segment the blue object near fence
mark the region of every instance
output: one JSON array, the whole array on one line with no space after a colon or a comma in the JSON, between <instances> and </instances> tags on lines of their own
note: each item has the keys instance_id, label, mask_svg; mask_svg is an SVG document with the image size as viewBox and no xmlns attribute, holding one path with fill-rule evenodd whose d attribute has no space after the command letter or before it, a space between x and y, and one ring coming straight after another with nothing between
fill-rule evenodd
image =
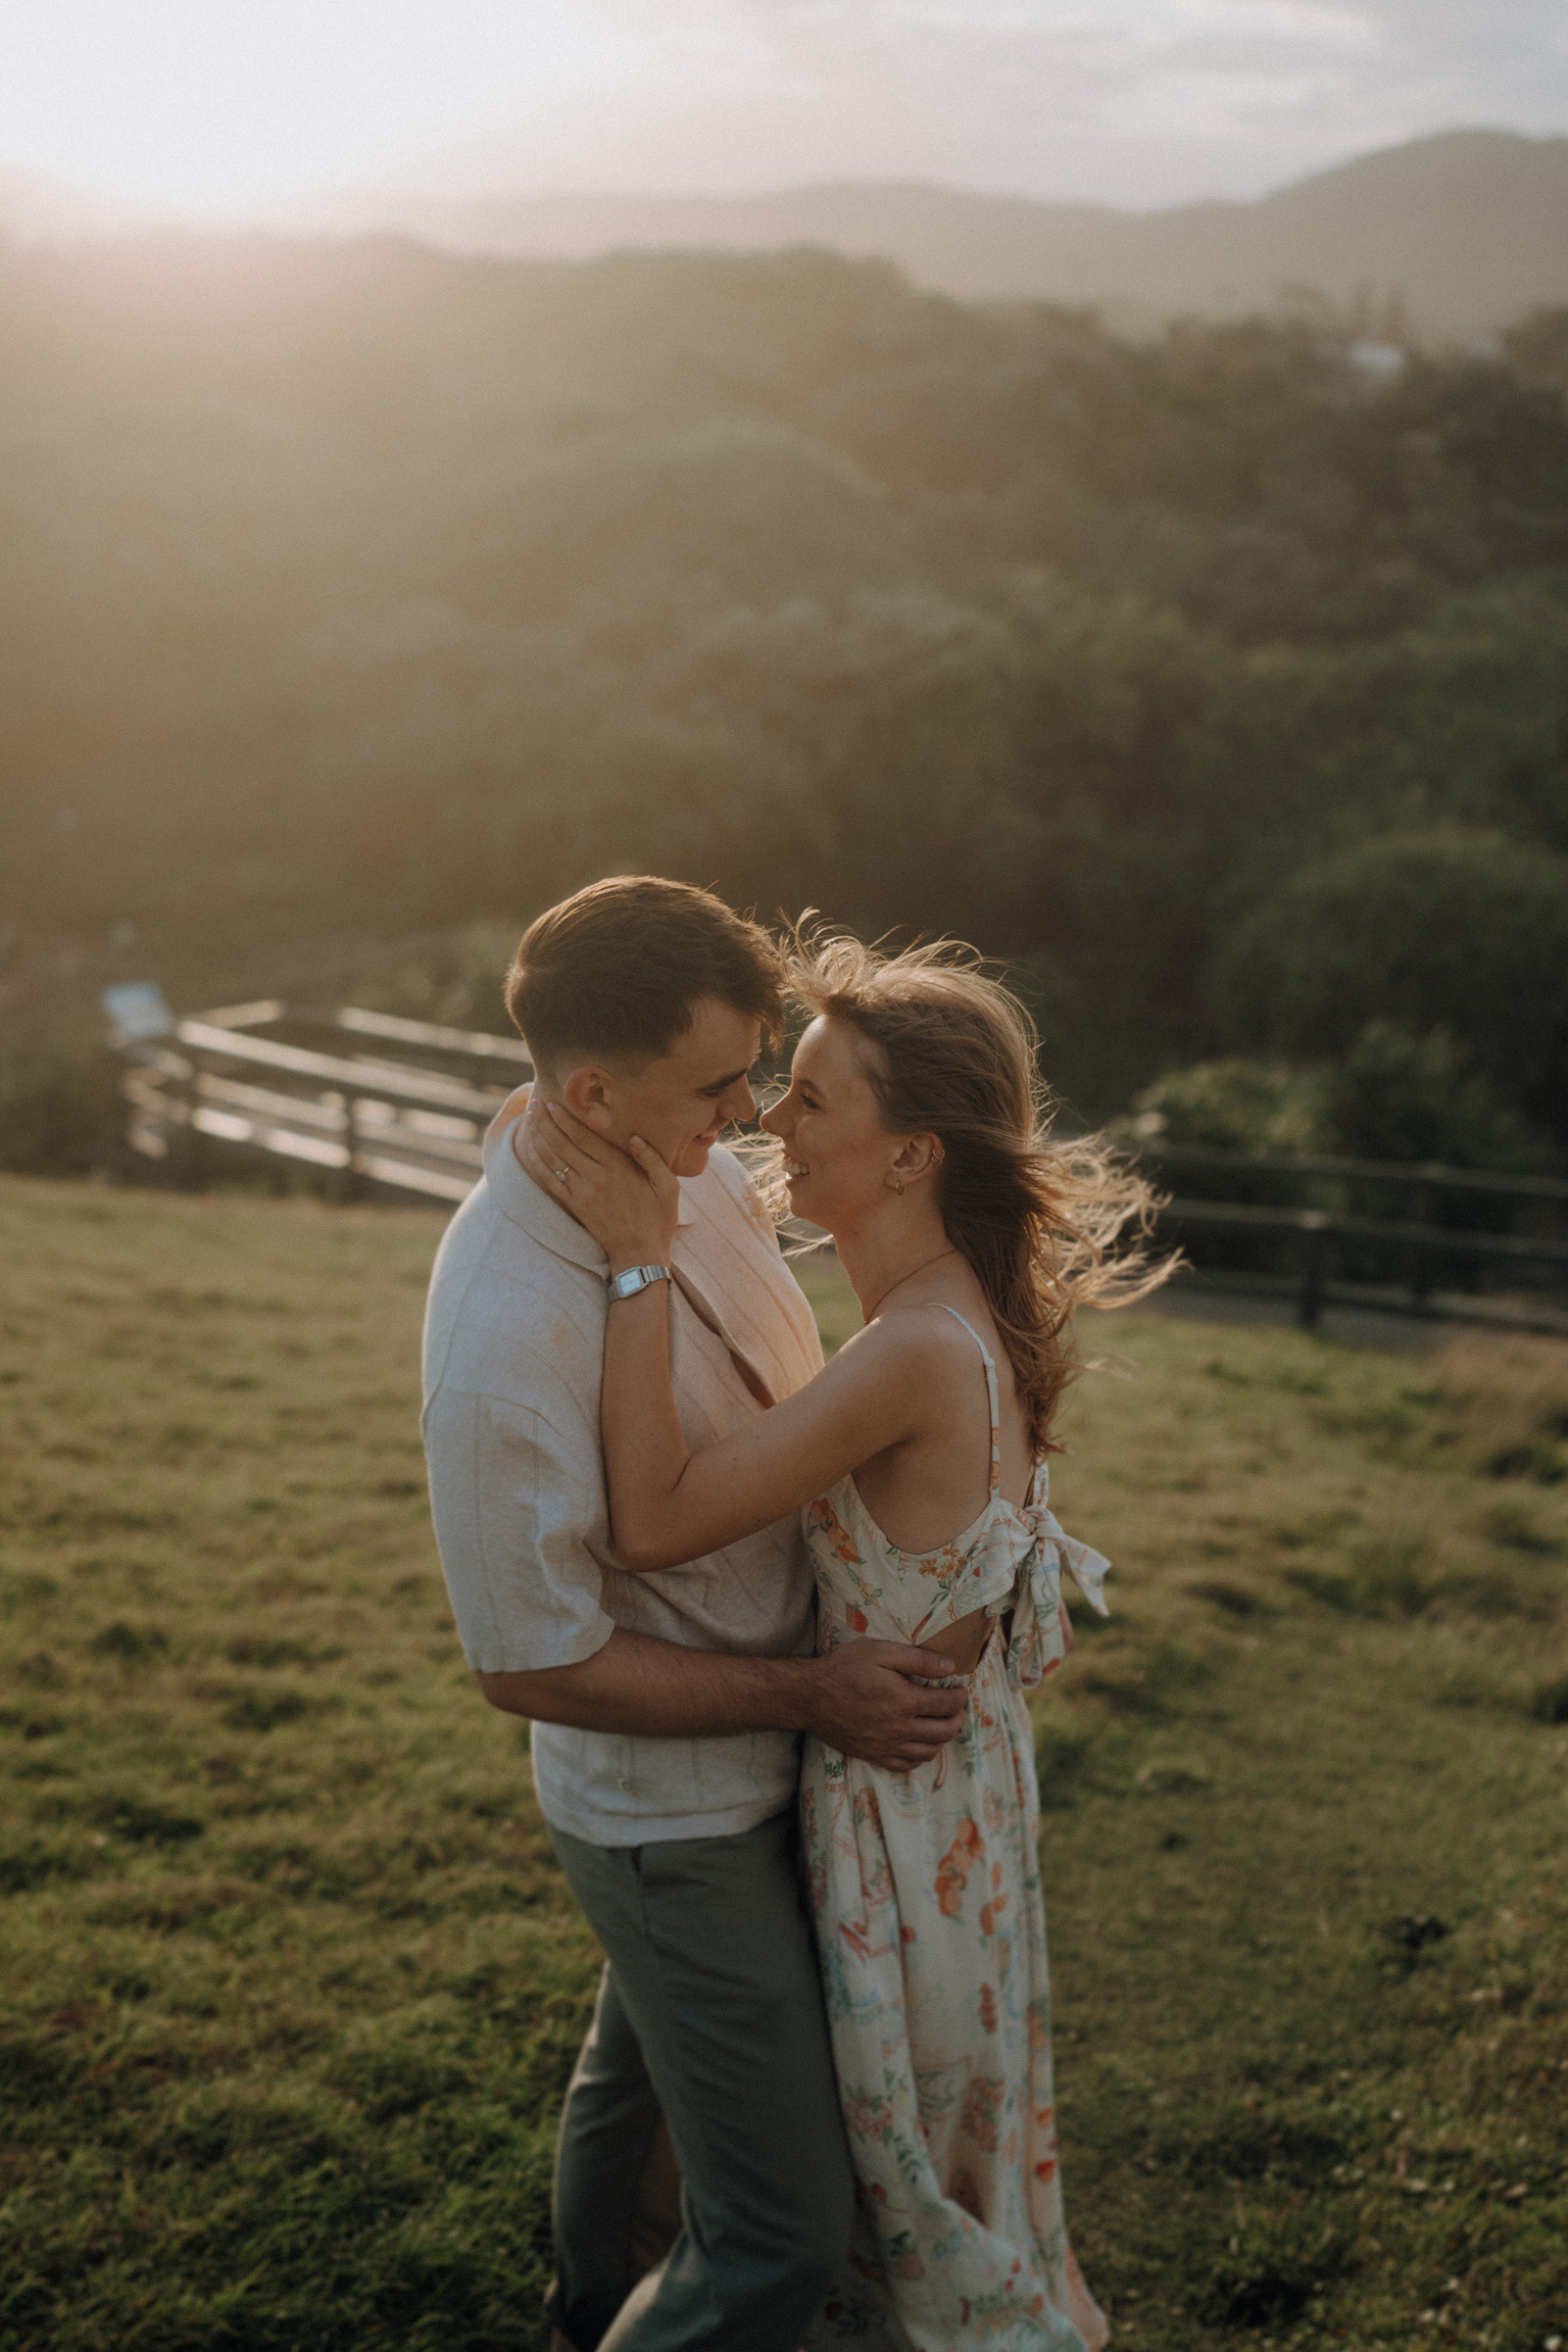
<instances>
[{"instance_id":1,"label":"blue object near fence","mask_svg":"<svg viewBox=\"0 0 1568 2352\"><path fill-rule=\"evenodd\" d=\"M143 981L114 985L103 990L100 1001L111 1022L113 1046L121 1048L172 1035L176 1021L157 982Z\"/></svg>"}]
</instances>

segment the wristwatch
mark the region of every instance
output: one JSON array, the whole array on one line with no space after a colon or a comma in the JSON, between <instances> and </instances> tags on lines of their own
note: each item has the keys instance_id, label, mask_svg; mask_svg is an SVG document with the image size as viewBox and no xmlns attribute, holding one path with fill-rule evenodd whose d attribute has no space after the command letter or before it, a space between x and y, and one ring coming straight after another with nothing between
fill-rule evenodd
<instances>
[{"instance_id":1,"label":"wristwatch","mask_svg":"<svg viewBox=\"0 0 1568 2352\"><path fill-rule=\"evenodd\" d=\"M610 1301L631 1297L655 1283L671 1279L670 1269L663 1265L644 1265L626 1269L607 1282Z\"/></svg>"}]
</instances>

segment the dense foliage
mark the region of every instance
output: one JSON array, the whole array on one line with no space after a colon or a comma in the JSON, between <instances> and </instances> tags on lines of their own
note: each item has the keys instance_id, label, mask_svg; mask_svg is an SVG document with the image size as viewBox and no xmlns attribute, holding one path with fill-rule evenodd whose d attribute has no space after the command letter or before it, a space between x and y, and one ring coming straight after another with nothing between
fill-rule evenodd
<instances>
[{"instance_id":1,"label":"dense foliage","mask_svg":"<svg viewBox=\"0 0 1568 2352\"><path fill-rule=\"evenodd\" d=\"M1500 358L1422 358L1376 377L1322 320L1181 327L1154 344L1117 341L1086 315L917 296L889 268L824 257L631 256L579 266L458 259L395 240L306 244L234 238L0 258L0 750L13 1165L91 1158L94 1140L43 1045L89 1020L103 979L147 972L187 1003L307 985L356 986L414 1007L457 934L508 929L595 871L635 863L710 882L766 911L810 904L858 926L953 929L1020 963L1043 1019L1051 1070L1086 1114L1113 1111L1162 1071L1229 1054L1334 1064L1382 1018L1474 1108L1478 1081L1529 1137L1568 1141L1568 319L1527 321ZM487 975L468 1005L444 1008L495 1020Z\"/></svg>"}]
</instances>

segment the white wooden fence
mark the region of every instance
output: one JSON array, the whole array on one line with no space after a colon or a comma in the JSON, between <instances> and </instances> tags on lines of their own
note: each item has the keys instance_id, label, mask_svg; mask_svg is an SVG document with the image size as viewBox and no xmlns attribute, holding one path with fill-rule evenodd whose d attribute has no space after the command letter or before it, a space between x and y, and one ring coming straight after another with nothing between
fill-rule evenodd
<instances>
[{"instance_id":1,"label":"white wooden fence","mask_svg":"<svg viewBox=\"0 0 1568 2352\"><path fill-rule=\"evenodd\" d=\"M195 1184L219 1165L248 1159L317 1169L342 1199L374 1185L454 1203L464 1199L480 1173L482 1133L509 1092L531 1076L531 1063L521 1041L412 1021L356 1007L313 1008L266 1000L173 1020L166 1035L122 1045L126 1147L144 1162L160 1163L175 1183Z\"/></svg>"}]
</instances>

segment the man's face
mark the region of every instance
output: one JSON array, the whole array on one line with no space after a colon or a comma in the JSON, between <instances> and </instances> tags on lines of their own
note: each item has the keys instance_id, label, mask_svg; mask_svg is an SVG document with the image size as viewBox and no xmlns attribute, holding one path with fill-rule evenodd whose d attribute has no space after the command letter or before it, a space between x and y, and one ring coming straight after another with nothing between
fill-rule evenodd
<instances>
[{"instance_id":1,"label":"man's face","mask_svg":"<svg viewBox=\"0 0 1568 2352\"><path fill-rule=\"evenodd\" d=\"M677 1176L692 1177L705 1171L710 1151L727 1125L752 1119L757 1108L747 1076L760 1050L760 1020L716 1000L704 998L694 1004L690 1027L662 1056L637 1069L595 1072L602 1114L588 1121L622 1146L634 1133L655 1147Z\"/></svg>"}]
</instances>

